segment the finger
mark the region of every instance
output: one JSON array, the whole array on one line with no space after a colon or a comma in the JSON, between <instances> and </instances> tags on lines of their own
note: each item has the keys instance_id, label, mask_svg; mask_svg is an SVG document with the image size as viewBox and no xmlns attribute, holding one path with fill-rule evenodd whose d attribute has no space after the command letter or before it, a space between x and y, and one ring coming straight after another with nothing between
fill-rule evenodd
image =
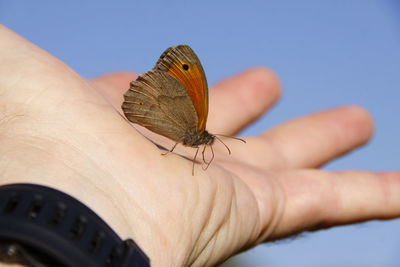
<instances>
[{"instance_id":1,"label":"finger","mask_svg":"<svg viewBox=\"0 0 400 267\"><path fill-rule=\"evenodd\" d=\"M275 158L279 155L279 159L283 167L290 168L317 167L367 142L373 134L373 124L371 116L362 108L355 106L346 106L312 114L280 125L266 132L262 136L275 151Z\"/></svg>"},{"instance_id":2,"label":"finger","mask_svg":"<svg viewBox=\"0 0 400 267\"><path fill-rule=\"evenodd\" d=\"M129 88L130 82L136 79L137 75L133 73L129 72L115 72L117 73L112 73L99 76L92 79L91 78L91 82L96 89L118 110L121 111L121 105L123 101L123 95Z\"/></svg>"},{"instance_id":3,"label":"finger","mask_svg":"<svg viewBox=\"0 0 400 267\"><path fill-rule=\"evenodd\" d=\"M296 119L287 122L267 131L259 137L245 139L248 143L244 145L233 141L229 146L236 152L230 157L252 166L266 170L277 170L297 168L306 168L317 167L363 144L369 140L373 132L373 125L371 117L364 109L354 106L346 106L312 114Z\"/></svg>"},{"instance_id":4,"label":"finger","mask_svg":"<svg viewBox=\"0 0 400 267\"><path fill-rule=\"evenodd\" d=\"M275 103L279 97L280 93L280 86L277 77L268 69L261 67L257 67L245 71L221 82L214 86L210 93L209 115L207 128L213 133L222 134L233 135L263 114L265 110Z\"/></svg>"},{"instance_id":5,"label":"finger","mask_svg":"<svg viewBox=\"0 0 400 267\"><path fill-rule=\"evenodd\" d=\"M285 196L285 202L281 209L282 214L276 214L280 219L275 225L271 225L271 239L282 238L306 230L315 230L332 226L360 222L373 219L390 219L400 216L400 171L374 173L361 171L330 172L315 170L305 170L301 171L290 171L284 174L279 180Z\"/></svg>"},{"instance_id":6,"label":"finger","mask_svg":"<svg viewBox=\"0 0 400 267\"><path fill-rule=\"evenodd\" d=\"M236 159L248 164L266 170L279 169L304 168L317 167L363 144L369 140L373 132L373 125L371 117L364 109L354 106L346 106L312 114L284 123L266 132L259 137L246 139L248 144L244 145L233 143L230 145L235 152L233 156Z\"/></svg>"}]
</instances>

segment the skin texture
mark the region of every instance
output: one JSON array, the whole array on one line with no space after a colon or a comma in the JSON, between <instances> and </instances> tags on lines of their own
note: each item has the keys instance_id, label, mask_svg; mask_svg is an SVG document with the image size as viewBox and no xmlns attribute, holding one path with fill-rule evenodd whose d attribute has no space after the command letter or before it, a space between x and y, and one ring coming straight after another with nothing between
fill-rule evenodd
<instances>
[{"instance_id":1,"label":"skin texture","mask_svg":"<svg viewBox=\"0 0 400 267\"><path fill-rule=\"evenodd\" d=\"M130 73L112 73L86 81L66 65L5 27L0 27L0 167L0 183L31 182L50 186L61 190L77 198L90 207L109 223L122 238L132 237L151 259L154 266L213 265L238 252L264 242L284 238L300 232L373 219L388 219L400 216L400 171L374 173L362 171L327 172L317 167L367 142L372 135L373 127L370 115L361 107L347 106L323 111L286 122L255 137L246 138L247 144L233 140L226 140L233 153L230 157L221 143L214 145L215 159L206 172L196 163L195 176L191 174L192 162L174 153L162 157L160 150L137 131L118 113L123 94L136 76ZM256 119L278 100L280 93L278 80L270 70L260 67L247 70L216 84L210 92L210 108L208 126L210 132L232 135ZM194 149L182 149L182 153L192 156Z\"/></svg>"}]
</instances>

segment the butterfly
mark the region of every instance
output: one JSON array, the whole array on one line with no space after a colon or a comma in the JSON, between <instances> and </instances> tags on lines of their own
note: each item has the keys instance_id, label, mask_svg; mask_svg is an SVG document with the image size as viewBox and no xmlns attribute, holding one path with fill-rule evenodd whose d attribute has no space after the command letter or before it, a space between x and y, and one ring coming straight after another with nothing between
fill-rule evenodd
<instances>
[{"instance_id":1,"label":"butterfly","mask_svg":"<svg viewBox=\"0 0 400 267\"><path fill-rule=\"evenodd\" d=\"M138 76L136 80L131 82L129 90L124 95L124 101L122 105L122 109L127 119L132 122L140 125L156 133L176 141L175 145L167 153L172 152L180 142L185 146L197 148L196 153L193 159L192 176L194 173L194 163L201 145L205 145L202 152L203 158L203 162L209 166L214 157L212 146L216 138L222 142L228 150L229 154L231 153L228 147L215 135L209 133L206 129L206 125L208 113L208 88L205 74L199 59L193 50L187 45L180 45L167 48L162 54L152 69ZM205 160L204 154L206 146L211 146L212 158L208 163ZM240 140L244 142L244 140L237 138L231 137Z\"/></svg>"}]
</instances>

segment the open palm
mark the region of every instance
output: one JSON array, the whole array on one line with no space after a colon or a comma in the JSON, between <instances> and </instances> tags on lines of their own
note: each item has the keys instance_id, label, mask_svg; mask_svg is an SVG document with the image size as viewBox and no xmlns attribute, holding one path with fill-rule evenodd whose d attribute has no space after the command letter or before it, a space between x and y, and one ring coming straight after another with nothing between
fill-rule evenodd
<instances>
[{"instance_id":1,"label":"open palm","mask_svg":"<svg viewBox=\"0 0 400 267\"><path fill-rule=\"evenodd\" d=\"M363 109L353 106L324 111L284 123L255 137L245 138L246 144L232 140L226 140L233 153L229 155L221 144L215 144L215 158L208 170L204 171L196 164L194 177L191 172L192 162L181 155L192 156L194 151L183 148L162 157L162 151L134 128L118 113L122 100L122 95L136 75L128 73L117 73L102 76L90 81L84 79L58 60L2 26L0 32L0 129L0 163L1 183L28 182L48 185L71 194L92 208L124 238L132 237L148 255L154 266L213 265L242 250L263 242L283 238L299 232L371 219L400 217L400 172L373 173L362 171L330 172L318 170L317 167L365 143L372 134L372 120ZM208 131L232 136L261 115L279 97L279 84L274 74L263 68L253 68L222 82L211 89Z\"/></svg>"}]
</instances>

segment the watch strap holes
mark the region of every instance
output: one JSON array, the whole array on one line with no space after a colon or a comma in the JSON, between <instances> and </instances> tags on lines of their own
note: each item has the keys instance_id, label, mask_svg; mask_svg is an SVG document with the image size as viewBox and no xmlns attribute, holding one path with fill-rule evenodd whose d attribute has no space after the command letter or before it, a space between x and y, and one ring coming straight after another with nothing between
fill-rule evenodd
<instances>
[{"instance_id":1,"label":"watch strap holes","mask_svg":"<svg viewBox=\"0 0 400 267\"><path fill-rule=\"evenodd\" d=\"M29 219L35 219L38 217L41 210L43 206L43 197L40 195L35 195L33 200L28 209L27 215Z\"/></svg>"},{"instance_id":2,"label":"watch strap holes","mask_svg":"<svg viewBox=\"0 0 400 267\"><path fill-rule=\"evenodd\" d=\"M70 231L70 235L72 239L77 239L81 237L85 230L87 222L87 218L86 217L82 215L75 219L75 220Z\"/></svg>"},{"instance_id":3,"label":"watch strap holes","mask_svg":"<svg viewBox=\"0 0 400 267\"><path fill-rule=\"evenodd\" d=\"M94 254L95 253L100 250L101 247L103 243L105 237L105 233L103 232L96 231L90 243L89 252Z\"/></svg>"},{"instance_id":4,"label":"watch strap holes","mask_svg":"<svg viewBox=\"0 0 400 267\"><path fill-rule=\"evenodd\" d=\"M66 205L63 203L58 203L58 204L54 210L53 211L48 221L49 224L55 227L56 227L61 224L62 220L64 219L66 215L67 209Z\"/></svg>"},{"instance_id":5,"label":"watch strap holes","mask_svg":"<svg viewBox=\"0 0 400 267\"><path fill-rule=\"evenodd\" d=\"M20 201L20 195L15 193L9 197L5 206L3 210L4 213L9 214L13 212L17 207Z\"/></svg>"},{"instance_id":6,"label":"watch strap holes","mask_svg":"<svg viewBox=\"0 0 400 267\"><path fill-rule=\"evenodd\" d=\"M120 246L118 246L113 248L106 262L106 266L114 266L116 260L120 260L122 256L123 252L123 248Z\"/></svg>"}]
</instances>

